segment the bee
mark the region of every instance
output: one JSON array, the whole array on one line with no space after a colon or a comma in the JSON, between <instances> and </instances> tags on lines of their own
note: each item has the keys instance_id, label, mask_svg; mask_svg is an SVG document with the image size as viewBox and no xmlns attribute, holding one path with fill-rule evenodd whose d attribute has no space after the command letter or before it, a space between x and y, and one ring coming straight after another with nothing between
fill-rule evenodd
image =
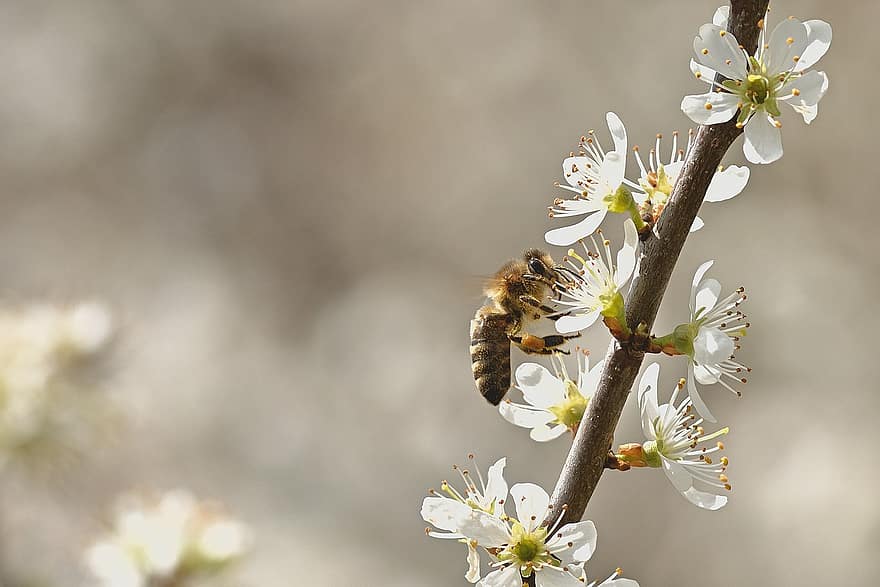
<instances>
[{"instance_id":1,"label":"bee","mask_svg":"<svg viewBox=\"0 0 880 587\"><path fill-rule=\"evenodd\" d=\"M511 386L511 342L528 354L549 354L560 352L557 348L567 340L581 335L552 335L541 337L526 333L523 328L530 322L546 317L554 320L563 315L542 302L554 292L564 291L564 284L571 281L571 270L556 264L548 254L538 249L527 249L521 259L508 260L486 284L483 291L491 302L478 309L470 323L470 350L474 379L479 393L493 405L498 405Z\"/></svg>"}]
</instances>

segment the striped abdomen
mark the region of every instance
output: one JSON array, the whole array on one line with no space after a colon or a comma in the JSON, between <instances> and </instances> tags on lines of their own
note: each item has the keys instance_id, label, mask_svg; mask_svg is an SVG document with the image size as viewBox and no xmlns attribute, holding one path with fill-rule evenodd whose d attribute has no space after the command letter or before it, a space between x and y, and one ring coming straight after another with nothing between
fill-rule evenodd
<instances>
[{"instance_id":1,"label":"striped abdomen","mask_svg":"<svg viewBox=\"0 0 880 587\"><path fill-rule=\"evenodd\" d=\"M513 320L508 314L494 313L494 308L486 306L479 310L470 324L472 370L478 391L491 404L498 405L509 389L511 384L510 341L507 334Z\"/></svg>"}]
</instances>

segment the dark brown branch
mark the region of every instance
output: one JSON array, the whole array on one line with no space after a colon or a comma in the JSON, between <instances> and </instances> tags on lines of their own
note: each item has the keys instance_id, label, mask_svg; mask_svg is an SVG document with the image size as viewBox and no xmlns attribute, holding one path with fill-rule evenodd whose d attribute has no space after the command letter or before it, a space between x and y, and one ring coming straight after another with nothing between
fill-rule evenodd
<instances>
[{"instance_id":1,"label":"dark brown branch","mask_svg":"<svg viewBox=\"0 0 880 587\"><path fill-rule=\"evenodd\" d=\"M696 137L694 146L677 182L669 202L657 224L658 237L651 235L643 242L640 255L641 274L633 283L626 300L627 320L630 329L650 332L670 277L713 175L730 145L742 131L735 126L735 118L728 123L701 127ZM613 341L607 354L605 368L598 387L575 437L552 496L552 504L568 504L562 515L566 523L580 520L604 470L609 449L624 405L641 365L644 353L638 349ZM757 45L759 29L758 22L765 16L768 0L731 0L731 11L728 28L740 43L753 53Z\"/></svg>"}]
</instances>

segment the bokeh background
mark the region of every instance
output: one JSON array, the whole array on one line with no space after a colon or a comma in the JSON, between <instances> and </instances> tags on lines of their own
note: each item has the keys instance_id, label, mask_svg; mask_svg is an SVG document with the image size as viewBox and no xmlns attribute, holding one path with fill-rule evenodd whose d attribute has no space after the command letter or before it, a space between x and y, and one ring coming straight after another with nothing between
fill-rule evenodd
<instances>
[{"instance_id":1,"label":"bokeh background","mask_svg":"<svg viewBox=\"0 0 880 587\"><path fill-rule=\"evenodd\" d=\"M36 476L9 470L0 478L4 576L61 586L86 584L80 552L101 531L114 496L128 488L185 488L221 500L254 529L254 553L238 568L236 586L379 584L393 586L464 584L464 548L426 538L418 511L424 493L474 450L483 466L508 455L508 478L553 486L569 441L538 445L502 420L473 390L468 353L467 323L480 303L479 280L525 247L540 245L562 158L589 127L604 133L604 112L614 109L627 124L631 144L649 145L655 134L689 127L678 107L682 95L703 90L688 71L692 37L717 6L714 2L534 2L487 0L476 2L262 0L35 0L0 3L0 292L4 301L104 299L120 319L110 386L123 407L124 425L78 464ZM753 166L750 187L735 200L702 208L707 227L688 241L659 318L657 331L685 320L691 272L708 257L725 287L747 286L752 329L740 357L755 368L742 400L713 390L709 401L732 431L727 440L734 489L730 505L718 514L699 511L681 498L658 472L638 471L605 475L587 512L601 534L590 574L602 578L618 566L643 585L872 584L880 570L880 509L876 461L878 288L876 64L869 47L880 5L869 1L823 2L775 2L775 14L827 19L835 29L833 47L820 64L832 83L810 128L786 111L783 160L768 167ZM620 442L640 439L636 408L629 404L617 434ZM684 373L683 362L664 361L663 381L670 387ZM582 341L601 357L608 339L598 328ZM739 140L724 161L744 163Z\"/></svg>"}]
</instances>

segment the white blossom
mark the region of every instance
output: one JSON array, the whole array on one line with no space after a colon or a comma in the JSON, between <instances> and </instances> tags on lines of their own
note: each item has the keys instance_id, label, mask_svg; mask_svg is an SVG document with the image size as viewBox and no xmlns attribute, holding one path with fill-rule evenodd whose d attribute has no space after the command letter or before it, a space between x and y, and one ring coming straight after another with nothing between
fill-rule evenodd
<instances>
[{"instance_id":1,"label":"white blossom","mask_svg":"<svg viewBox=\"0 0 880 587\"><path fill-rule=\"evenodd\" d=\"M745 129L744 153L750 162L764 164L778 160L783 154L781 135L780 104L787 104L809 124L818 114L818 104L829 86L826 73L807 69L816 63L829 49L832 36L831 25L821 20L798 21L793 16L781 21L767 39L766 24L762 26L757 53L753 56L748 54L733 35L726 30L728 11L719 8L711 24L703 25L693 43L697 61L691 60L691 68L696 77L708 83L711 88L706 94L684 96L681 109L695 122L709 125L729 121L740 111L736 125ZM719 84L715 79L716 73L728 79Z\"/></svg>"},{"instance_id":2,"label":"white blossom","mask_svg":"<svg viewBox=\"0 0 880 587\"><path fill-rule=\"evenodd\" d=\"M731 490L725 471L729 462L725 456L718 457L712 456L724 448L722 442L716 442L709 446L701 446L727 433L729 429L725 428L706 435L701 425L703 420L692 413L692 400L685 397L679 404L675 404L678 394L685 385L681 380L674 390L668 404L658 405L657 392L659 372L659 364L653 362L645 371L639 383L638 395L643 433L648 440L643 446L644 459L648 466L661 467L672 484L687 500L703 509L716 510L726 505L727 497L719 494L717 490ZM704 491L696 488L697 484L710 490Z\"/></svg>"},{"instance_id":3,"label":"white blossom","mask_svg":"<svg viewBox=\"0 0 880 587\"><path fill-rule=\"evenodd\" d=\"M550 230L545 235L546 242L553 245L568 246L592 234L601 224L606 215L613 196L621 186L624 178L626 162L627 139L624 125L615 113L609 112L605 116L615 149L606 152L592 131L582 138L579 147L579 153L563 160L563 175L567 184L558 186L575 194L572 199L557 199L550 209L550 216L554 218L563 218L585 216L583 220L568 226Z\"/></svg>"},{"instance_id":4,"label":"white blossom","mask_svg":"<svg viewBox=\"0 0 880 587\"><path fill-rule=\"evenodd\" d=\"M624 179L625 183L633 188L632 194L636 202L653 217L655 223L668 202L686 160L694 143L694 132L690 130L684 148L679 148L677 131L673 133L672 144L669 156L665 162L661 160L661 145L662 135L658 134L654 146L649 153L647 164L643 161L638 146L633 148L634 157L640 171L640 176L637 182ZM720 202L733 198L744 190L749 178L750 170L743 166L732 165L715 172L704 198L704 202ZM692 226L691 231L699 230L704 224L698 216Z\"/></svg>"},{"instance_id":5,"label":"white blossom","mask_svg":"<svg viewBox=\"0 0 880 587\"><path fill-rule=\"evenodd\" d=\"M553 355L555 375L541 365L534 363L523 363L516 369L515 376L518 389L522 392L525 404L514 403L508 399L499 405L499 411L505 419L515 425L531 429L530 436L533 440L540 442L552 440L560 436L567 430L575 432L582 419L590 399L596 391L605 361L600 361L590 369L589 364L589 354L577 348L577 376L575 382L569 377L564 363L559 355Z\"/></svg>"},{"instance_id":6,"label":"white blossom","mask_svg":"<svg viewBox=\"0 0 880 587\"><path fill-rule=\"evenodd\" d=\"M569 250L567 261L571 268L579 277L571 283L560 284L560 305L567 308L567 313L556 320L556 328L561 333L573 332L587 328L595 322L600 315L619 315L623 308L622 287L632 275L636 266L636 252L638 241L638 236L634 223L628 218L624 224L625 239L623 245L617 254L616 265L612 258L609 240L602 240L602 253L591 253L584 244L585 256L581 256L573 250ZM598 250L598 246L593 238L593 248Z\"/></svg>"},{"instance_id":7,"label":"white blossom","mask_svg":"<svg viewBox=\"0 0 880 587\"><path fill-rule=\"evenodd\" d=\"M112 532L92 545L85 554L86 564L99 583L107 587L147 587L161 581L172 581L181 585L195 575L216 573L241 557L250 545L250 532L242 523L224 514L216 505L198 501L188 492L179 490L166 493L156 499L133 494L122 498L115 518Z\"/></svg>"},{"instance_id":8,"label":"white blossom","mask_svg":"<svg viewBox=\"0 0 880 587\"><path fill-rule=\"evenodd\" d=\"M699 414L711 423L716 421L699 394L697 383L704 385L720 384L736 395L742 395L728 382L745 383L742 373L752 371L735 359L734 352L739 348L738 341L745 335L750 324L745 322L746 316L739 310L739 306L747 298L742 287L719 301L722 285L713 278L702 278L715 261L707 261L698 268L693 279L690 298L690 316L689 331L693 347L692 360L689 365L688 378L688 392Z\"/></svg>"},{"instance_id":9,"label":"white blossom","mask_svg":"<svg viewBox=\"0 0 880 587\"><path fill-rule=\"evenodd\" d=\"M504 516L504 505L508 492L508 486L503 476L503 472L506 465L506 458L501 458L489 468L485 480L475 462L474 454L468 455L476 475L476 482L468 469L461 470L457 465L452 468L460 475L466 490L461 493L446 481L442 482L440 492L430 491L431 495L423 500L421 511L422 518L437 529L427 529L427 535L437 538L458 540L468 545L468 570L465 577L470 583L476 583L480 578L480 557L475 545L471 544L459 530L460 521L474 509L499 518Z\"/></svg>"}]
</instances>

